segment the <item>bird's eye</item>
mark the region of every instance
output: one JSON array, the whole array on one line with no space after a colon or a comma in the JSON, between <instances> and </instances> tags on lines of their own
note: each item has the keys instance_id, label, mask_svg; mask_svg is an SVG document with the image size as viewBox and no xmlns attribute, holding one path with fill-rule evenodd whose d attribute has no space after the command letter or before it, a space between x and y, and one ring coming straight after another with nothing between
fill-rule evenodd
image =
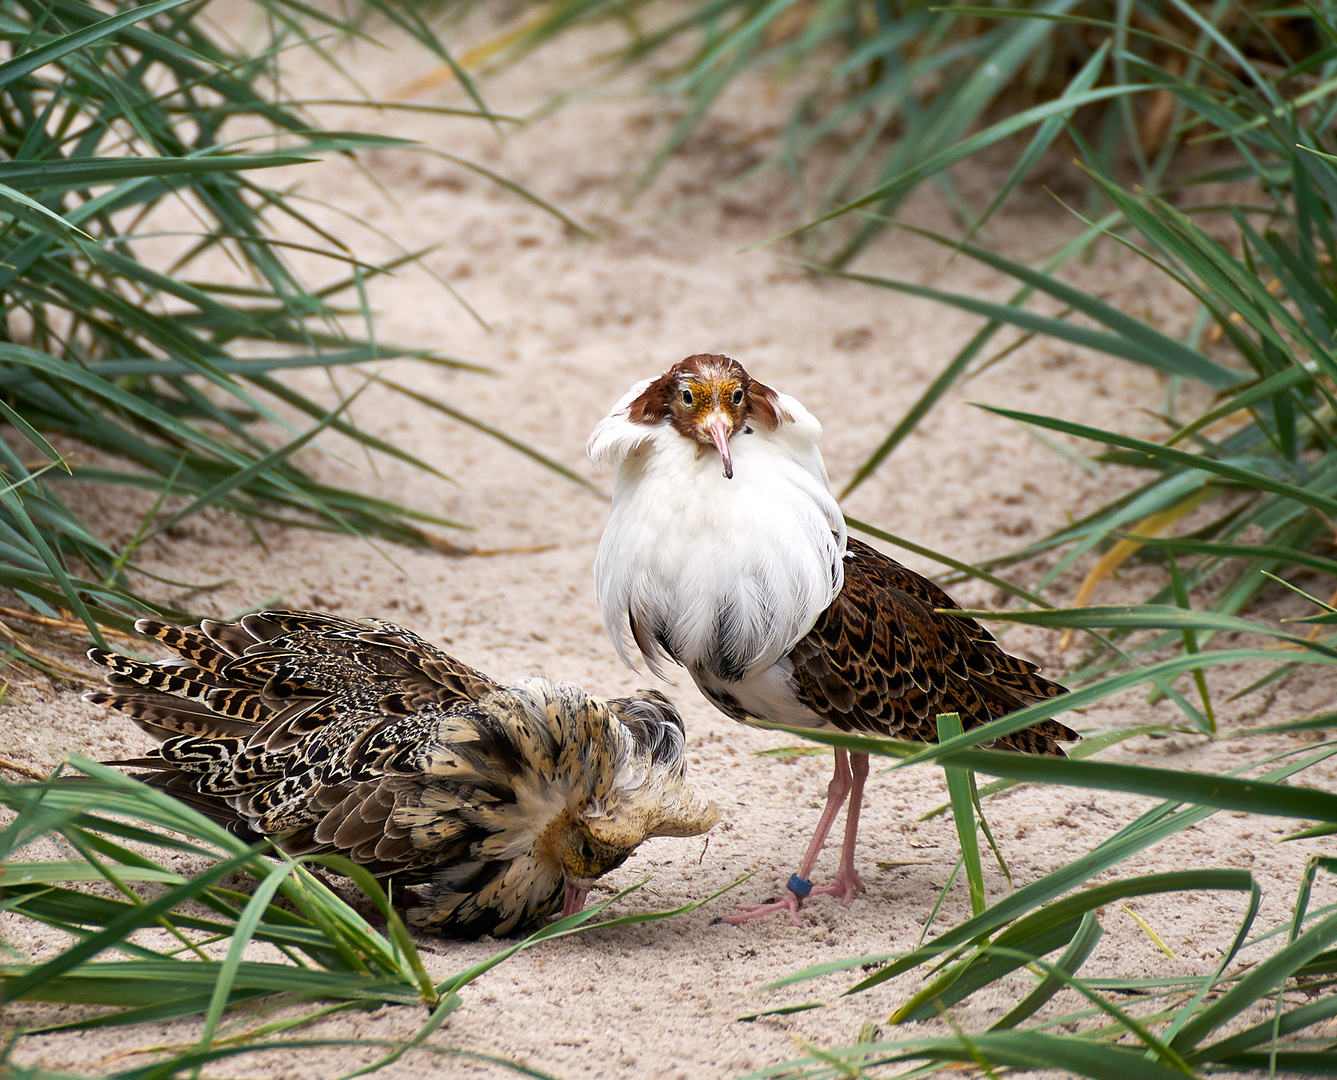
<instances>
[{"instance_id":1,"label":"bird's eye","mask_svg":"<svg viewBox=\"0 0 1337 1080\"><path fill-rule=\"evenodd\" d=\"M744 399L744 393L741 387L734 389L732 396L732 401L733 405L738 406L742 404Z\"/></svg>"},{"instance_id":2,"label":"bird's eye","mask_svg":"<svg viewBox=\"0 0 1337 1080\"><path fill-rule=\"evenodd\" d=\"M694 403L694 398L690 389L683 389L681 392L682 403L686 406L691 407Z\"/></svg>"}]
</instances>

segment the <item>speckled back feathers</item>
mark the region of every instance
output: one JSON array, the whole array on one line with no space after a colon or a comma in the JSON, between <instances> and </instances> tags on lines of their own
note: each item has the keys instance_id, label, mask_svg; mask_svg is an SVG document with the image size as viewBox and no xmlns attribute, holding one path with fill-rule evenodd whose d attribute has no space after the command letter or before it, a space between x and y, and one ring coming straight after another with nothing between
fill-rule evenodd
<instances>
[{"instance_id":1,"label":"speckled back feathers","mask_svg":"<svg viewBox=\"0 0 1337 1080\"><path fill-rule=\"evenodd\" d=\"M836 728L916 741L936 742L936 715L946 712L958 712L967 730L1024 706L1062 693L1064 688L1038 674L1037 666L1004 652L990 634L974 620L945 616L934 610L957 608L953 599L933 583L855 539L849 539L843 591L790 653L800 701ZM1048 720L997 742L998 747L1051 755L1064 754L1055 740L1076 741L1078 734L1057 721Z\"/></svg>"}]
</instances>

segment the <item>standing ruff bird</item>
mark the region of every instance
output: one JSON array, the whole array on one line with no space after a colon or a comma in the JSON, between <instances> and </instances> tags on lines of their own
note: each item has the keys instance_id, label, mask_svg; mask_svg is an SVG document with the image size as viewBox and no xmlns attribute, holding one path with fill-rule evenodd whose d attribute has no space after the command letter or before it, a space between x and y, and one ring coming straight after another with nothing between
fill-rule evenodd
<instances>
[{"instance_id":1,"label":"standing ruff bird","mask_svg":"<svg viewBox=\"0 0 1337 1080\"><path fill-rule=\"evenodd\" d=\"M956 711L967 729L1063 691L1029 663L1006 654L977 622L939 613L957 606L939 587L861 542L849 539L818 448L822 426L797 400L751 378L739 363L721 355L693 355L655 379L635 384L594 429L586 451L596 465L616 470L612 509L595 561L596 594L604 623L623 661L633 666L636 652L662 677L670 661L685 666L704 695L729 717L806 728L858 732L918 741L936 741L936 715ZM839 895L847 905L864 886L853 866L860 808L869 756L837 750L827 803L800 867L783 900L740 910L734 922L783 911L797 924L801 902L809 893ZM845 799L849 801L840 871L832 884L814 890L808 877ZM1063 755L1057 742L1079 737L1062 724L1049 719L994 744L1022 752Z\"/></svg>"},{"instance_id":2,"label":"standing ruff bird","mask_svg":"<svg viewBox=\"0 0 1337 1080\"><path fill-rule=\"evenodd\" d=\"M267 837L289 855L338 852L367 867L407 907L410 924L422 930L461 938L518 933L560 910L566 915L579 911L594 880L623 863L647 837L700 835L717 823L718 810L695 799L685 784L684 725L670 702L655 690L604 701L575 686L533 676L512 687L500 685L394 623L372 619L353 621L313 612L266 611L230 624L208 621L185 630L144 618L135 626L179 655L153 664L94 648L88 656L108 670L107 688L84 697L122 711L163 744L128 764L152 771L146 778L251 842Z\"/></svg>"}]
</instances>

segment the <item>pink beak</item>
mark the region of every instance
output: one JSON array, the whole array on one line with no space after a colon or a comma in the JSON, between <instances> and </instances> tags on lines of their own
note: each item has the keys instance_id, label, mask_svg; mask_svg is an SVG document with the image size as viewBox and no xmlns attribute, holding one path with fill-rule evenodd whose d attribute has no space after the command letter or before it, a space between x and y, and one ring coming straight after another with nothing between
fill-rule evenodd
<instances>
[{"instance_id":1,"label":"pink beak","mask_svg":"<svg viewBox=\"0 0 1337 1080\"><path fill-rule=\"evenodd\" d=\"M565 892L562 917L566 917L583 910L590 887L590 882L582 879L574 879L568 881Z\"/></svg>"},{"instance_id":2,"label":"pink beak","mask_svg":"<svg viewBox=\"0 0 1337 1080\"><path fill-rule=\"evenodd\" d=\"M724 465L724 475L726 479L732 479L733 473L732 459L729 439L731 434L732 425L725 417L717 413L707 425L706 429L714 445L720 454Z\"/></svg>"}]
</instances>

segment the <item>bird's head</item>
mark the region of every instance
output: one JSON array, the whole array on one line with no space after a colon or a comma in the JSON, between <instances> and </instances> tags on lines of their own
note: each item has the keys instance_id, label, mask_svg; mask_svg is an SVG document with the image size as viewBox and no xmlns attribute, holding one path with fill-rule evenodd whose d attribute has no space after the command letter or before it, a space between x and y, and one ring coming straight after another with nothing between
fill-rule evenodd
<instances>
[{"instance_id":1,"label":"bird's head","mask_svg":"<svg viewBox=\"0 0 1337 1080\"><path fill-rule=\"evenodd\" d=\"M658 836L696 836L709 830L719 821L718 807L695 799L682 781L664 783L661 777L630 791L617 793L607 798L592 799L557 823L554 851L565 875L563 916L582 910L590 887L598 878L622 865L645 840Z\"/></svg>"},{"instance_id":2,"label":"bird's head","mask_svg":"<svg viewBox=\"0 0 1337 1080\"><path fill-rule=\"evenodd\" d=\"M553 854L560 865L564 876L563 917L582 910L589 890L595 880L619 866L634 853L636 845L601 839L584 816L577 813L558 823L558 835L553 846Z\"/></svg>"},{"instance_id":3,"label":"bird's head","mask_svg":"<svg viewBox=\"0 0 1337 1080\"><path fill-rule=\"evenodd\" d=\"M777 393L769 387L751 378L741 364L723 355L697 354L679 362L657 379L650 382L629 407L627 419L633 423L651 424L666 421L680 435L705 447L714 447L722 459L724 476L731 479L733 475L732 438L739 433L752 430L751 425L759 424L773 431L783 417Z\"/></svg>"},{"instance_id":4,"label":"bird's head","mask_svg":"<svg viewBox=\"0 0 1337 1080\"><path fill-rule=\"evenodd\" d=\"M693 836L705 832L719 820L716 806L700 802L686 782L682 720L667 698L654 690L608 701L589 694L578 686L534 676L442 718L422 766L445 785L418 817L403 809L397 818L409 827L422 823L421 847L438 833L451 843L466 845L473 865L501 866L499 883L477 891L469 910L490 906L499 909L496 932L507 933L554 911L560 897L563 916L581 910L592 883L623 864L645 840L660 836ZM453 890L440 907L464 892L453 871L436 879Z\"/></svg>"}]
</instances>

